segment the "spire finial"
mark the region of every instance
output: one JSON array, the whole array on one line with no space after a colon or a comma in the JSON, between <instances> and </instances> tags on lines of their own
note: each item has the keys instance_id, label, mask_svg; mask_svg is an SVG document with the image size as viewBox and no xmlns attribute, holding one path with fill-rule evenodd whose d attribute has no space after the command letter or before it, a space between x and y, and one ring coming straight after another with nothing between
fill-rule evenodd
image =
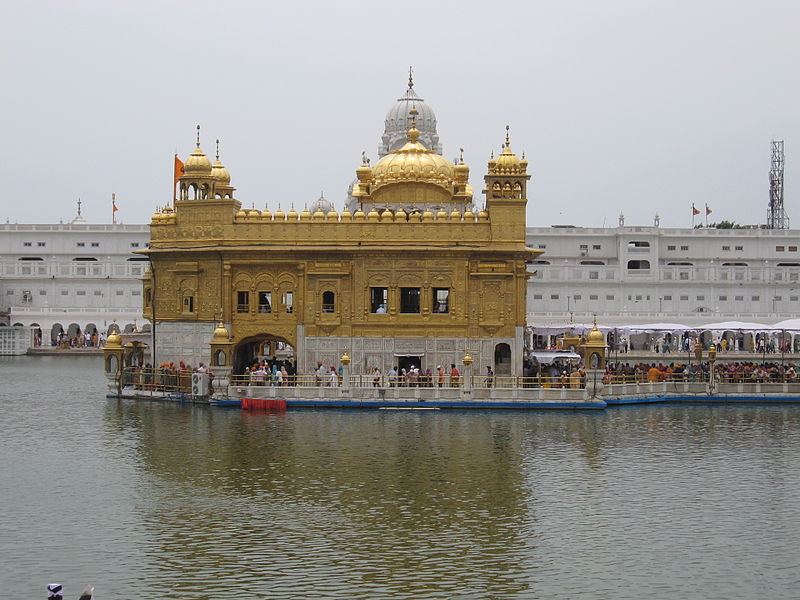
<instances>
[{"instance_id":1,"label":"spire finial","mask_svg":"<svg viewBox=\"0 0 800 600\"><path fill-rule=\"evenodd\" d=\"M82 203L80 197L79 197L77 201L77 215L80 216L81 216L81 205Z\"/></svg>"},{"instance_id":2,"label":"spire finial","mask_svg":"<svg viewBox=\"0 0 800 600\"><path fill-rule=\"evenodd\" d=\"M197 132L196 135L196 145L199 149L200 145L200 127L199 123L196 127Z\"/></svg>"},{"instance_id":3,"label":"spire finial","mask_svg":"<svg viewBox=\"0 0 800 600\"><path fill-rule=\"evenodd\" d=\"M416 142L418 139L420 134L416 126L416 117L418 113L414 103L409 113L411 117L411 123L410 127L408 131L408 141L412 142Z\"/></svg>"},{"instance_id":4,"label":"spire finial","mask_svg":"<svg viewBox=\"0 0 800 600\"><path fill-rule=\"evenodd\" d=\"M464 164L463 157L464 148L460 148L459 163L460 164Z\"/></svg>"},{"instance_id":5,"label":"spire finial","mask_svg":"<svg viewBox=\"0 0 800 600\"><path fill-rule=\"evenodd\" d=\"M220 157L219 150L219 139L216 139L216 159L218 162Z\"/></svg>"},{"instance_id":6,"label":"spire finial","mask_svg":"<svg viewBox=\"0 0 800 600\"><path fill-rule=\"evenodd\" d=\"M413 81L413 70L412 66L409 66L409 76L408 85L409 89L412 89L414 84Z\"/></svg>"},{"instance_id":7,"label":"spire finial","mask_svg":"<svg viewBox=\"0 0 800 600\"><path fill-rule=\"evenodd\" d=\"M505 145L506 147L510 147L510 139L509 134L510 126L508 125L506 125L506 132Z\"/></svg>"},{"instance_id":8,"label":"spire finial","mask_svg":"<svg viewBox=\"0 0 800 600\"><path fill-rule=\"evenodd\" d=\"M367 166L368 164L368 160L366 156L366 151L362 151L362 166Z\"/></svg>"}]
</instances>

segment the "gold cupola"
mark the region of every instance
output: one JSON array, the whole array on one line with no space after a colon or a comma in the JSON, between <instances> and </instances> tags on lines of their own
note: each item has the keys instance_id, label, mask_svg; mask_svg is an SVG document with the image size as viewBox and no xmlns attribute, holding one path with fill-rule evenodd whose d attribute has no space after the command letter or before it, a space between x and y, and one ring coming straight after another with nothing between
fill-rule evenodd
<instances>
[{"instance_id":1,"label":"gold cupola","mask_svg":"<svg viewBox=\"0 0 800 600\"><path fill-rule=\"evenodd\" d=\"M412 126L408 129L406 145L384 156L371 169L364 160L356 173L359 180L358 192L353 194L364 203L370 203L380 207L404 207L461 203L465 202L466 182L456 183L455 165L436 152L428 149L419 141L420 133L416 126L417 109L413 107L410 113ZM469 175L462 168L459 176Z\"/></svg>"},{"instance_id":2,"label":"gold cupola","mask_svg":"<svg viewBox=\"0 0 800 600\"><path fill-rule=\"evenodd\" d=\"M184 164L184 177L197 176L206 176L212 174L212 166L211 162L200 147L200 126L197 124L197 134L196 147L192 153L187 159Z\"/></svg>"},{"instance_id":3,"label":"gold cupola","mask_svg":"<svg viewBox=\"0 0 800 600\"><path fill-rule=\"evenodd\" d=\"M507 174L519 174L524 172L520 160L513 152L510 147L509 127L507 124L505 141L502 152L494 162L493 166L490 162L490 170L492 166L495 173ZM527 167L527 160L524 165Z\"/></svg>"},{"instance_id":4,"label":"gold cupola","mask_svg":"<svg viewBox=\"0 0 800 600\"><path fill-rule=\"evenodd\" d=\"M216 160L212 165L212 169L211 173L214 177L219 185L224 186L230 186L231 177L229 172L223 165L220 160L219 147L219 141L217 138L216 143Z\"/></svg>"}]
</instances>

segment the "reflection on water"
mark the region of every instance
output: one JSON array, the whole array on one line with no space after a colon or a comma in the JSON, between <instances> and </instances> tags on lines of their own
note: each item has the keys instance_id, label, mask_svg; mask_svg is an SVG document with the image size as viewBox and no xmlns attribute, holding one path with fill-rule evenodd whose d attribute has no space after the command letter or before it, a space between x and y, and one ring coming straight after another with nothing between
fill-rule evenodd
<instances>
[{"instance_id":1,"label":"reflection on water","mask_svg":"<svg viewBox=\"0 0 800 600\"><path fill-rule=\"evenodd\" d=\"M615 408L604 413L449 411L291 411L279 414L104 399L99 361L37 358L0 360L3 400L2 476L0 536L1 581L35 598L49 581L63 581L75 594L85 580L95 583L98 599L109 598L406 598L796 598L800 512L796 500L800 491L800 406L660 406Z\"/></svg>"}]
</instances>

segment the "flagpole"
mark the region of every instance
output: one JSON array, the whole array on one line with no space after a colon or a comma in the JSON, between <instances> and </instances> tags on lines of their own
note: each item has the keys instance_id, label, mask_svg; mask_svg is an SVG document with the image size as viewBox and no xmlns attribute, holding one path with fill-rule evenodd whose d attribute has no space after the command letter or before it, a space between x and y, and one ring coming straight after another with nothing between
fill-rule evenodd
<instances>
[{"instance_id":1,"label":"flagpole","mask_svg":"<svg viewBox=\"0 0 800 600\"><path fill-rule=\"evenodd\" d=\"M116 212L115 207L115 193L112 193L112 224L116 224L116 220L115 213Z\"/></svg>"}]
</instances>

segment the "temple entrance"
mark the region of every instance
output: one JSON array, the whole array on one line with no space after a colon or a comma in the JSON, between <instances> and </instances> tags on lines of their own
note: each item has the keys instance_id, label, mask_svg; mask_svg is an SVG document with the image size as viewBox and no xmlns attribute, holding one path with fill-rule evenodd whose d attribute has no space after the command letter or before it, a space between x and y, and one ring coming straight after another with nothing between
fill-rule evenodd
<instances>
[{"instance_id":1,"label":"temple entrance","mask_svg":"<svg viewBox=\"0 0 800 600\"><path fill-rule=\"evenodd\" d=\"M511 376L511 352L509 344L505 343L496 344L494 356L494 370L496 376Z\"/></svg>"},{"instance_id":2,"label":"temple entrance","mask_svg":"<svg viewBox=\"0 0 800 600\"><path fill-rule=\"evenodd\" d=\"M290 375L295 374L296 364L295 350L285 339L266 334L247 338L238 344L234 352L233 365L233 374L238 375L244 373L245 369L262 360L271 367L274 363L279 369L284 366Z\"/></svg>"},{"instance_id":3,"label":"temple entrance","mask_svg":"<svg viewBox=\"0 0 800 600\"><path fill-rule=\"evenodd\" d=\"M410 355L406 356L400 356L396 357L398 369L399 374L404 368L408 372L414 367L415 367L421 370L422 361L421 363L421 356L413 356Z\"/></svg>"}]
</instances>

